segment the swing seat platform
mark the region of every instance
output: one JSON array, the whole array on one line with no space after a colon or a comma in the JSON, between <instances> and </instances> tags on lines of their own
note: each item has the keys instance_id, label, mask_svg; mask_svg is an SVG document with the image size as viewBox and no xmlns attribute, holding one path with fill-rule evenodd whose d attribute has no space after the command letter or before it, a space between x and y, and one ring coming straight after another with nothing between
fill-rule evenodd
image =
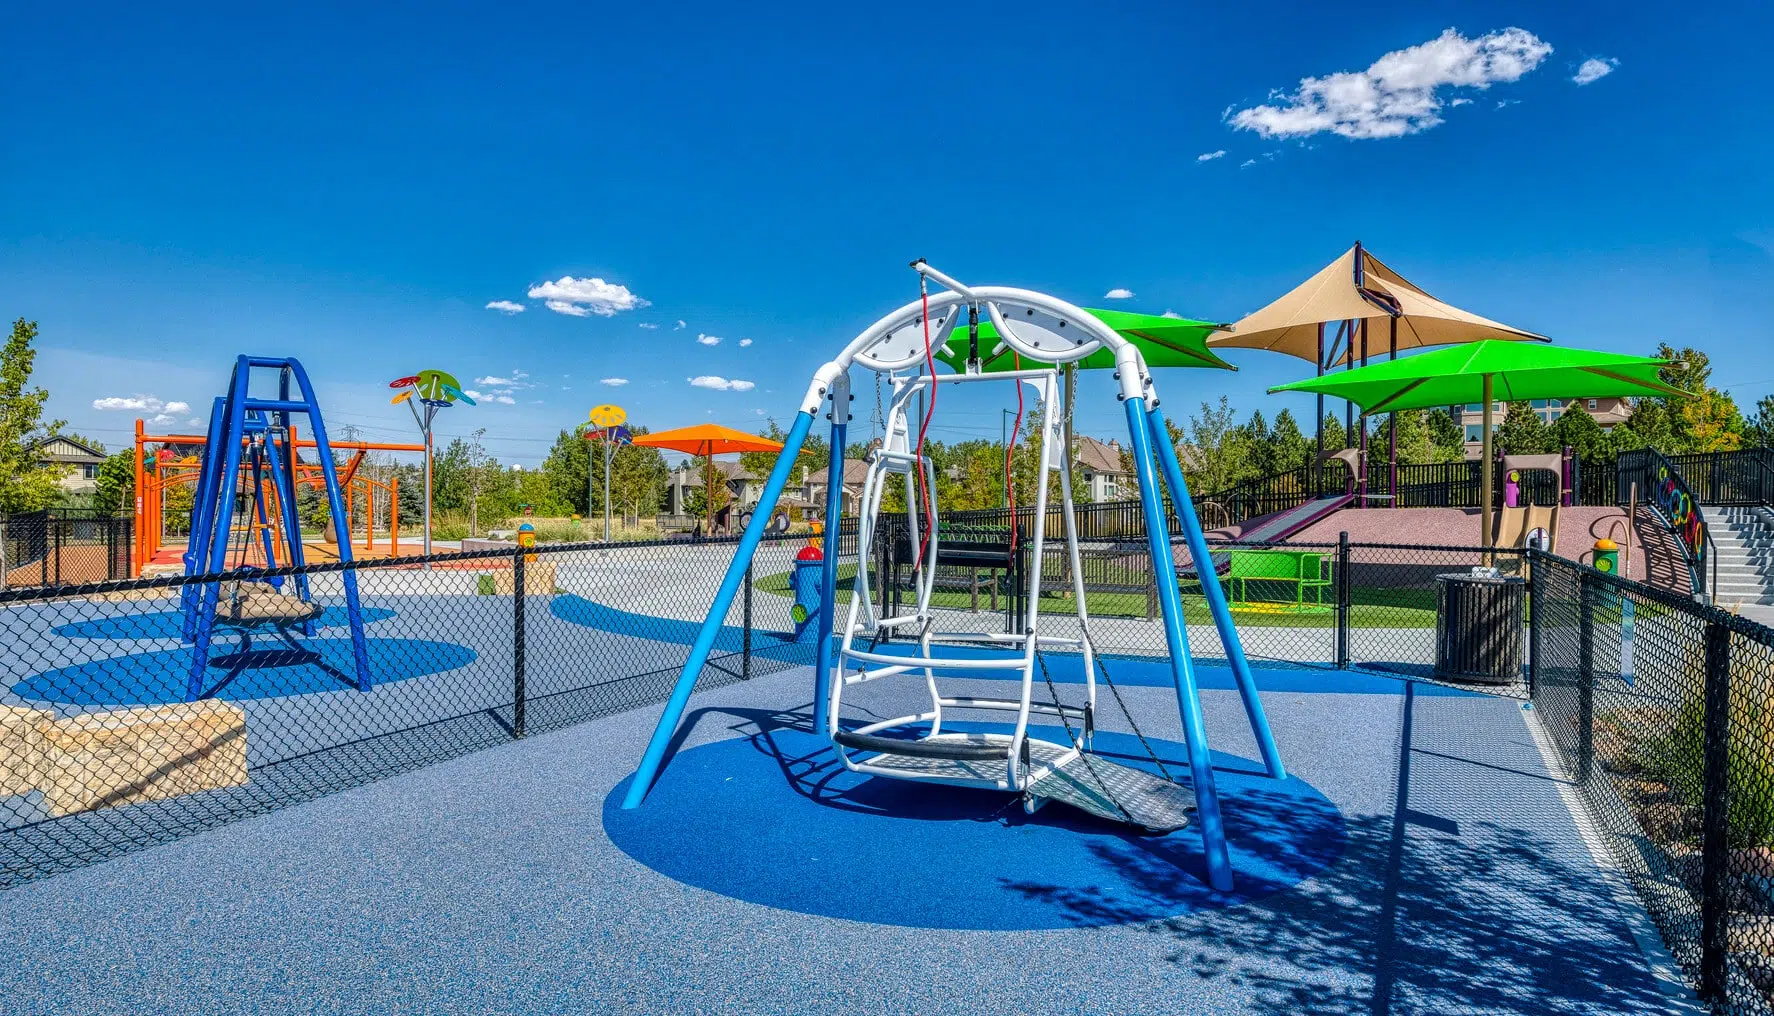
<instances>
[{"instance_id":1,"label":"swing seat platform","mask_svg":"<svg viewBox=\"0 0 1774 1016\"><path fill-rule=\"evenodd\" d=\"M1115 763L1096 755L1083 756L1065 746L1033 738L1024 739L1029 763L1053 768L1033 782L1025 793L1026 810L1032 812L1050 801L1062 803L1106 821L1130 825L1150 834L1165 834L1186 827L1196 806L1191 792L1152 773ZM1009 784L1010 736L990 733L949 733L913 740L839 731L832 739L848 749L877 753L858 762L859 770L898 778L1001 790Z\"/></svg>"}]
</instances>

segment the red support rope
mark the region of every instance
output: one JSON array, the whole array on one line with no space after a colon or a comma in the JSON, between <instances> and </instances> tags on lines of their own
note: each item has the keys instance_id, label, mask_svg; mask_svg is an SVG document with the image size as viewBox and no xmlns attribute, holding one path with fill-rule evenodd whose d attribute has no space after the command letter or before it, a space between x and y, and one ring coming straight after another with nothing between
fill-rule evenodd
<instances>
[{"instance_id":1,"label":"red support rope","mask_svg":"<svg viewBox=\"0 0 1774 1016\"><path fill-rule=\"evenodd\" d=\"M1011 525L1010 544L1012 554L1016 551L1018 543L1017 504L1012 467L1014 451L1024 414L1024 395L1022 387L1022 381L1019 377L1013 382L1017 393L1017 412L1005 453L1005 481ZM1013 368L1020 371L1020 354L1013 352ZM1044 480L1044 476L1037 481Z\"/></svg>"},{"instance_id":2,"label":"red support rope","mask_svg":"<svg viewBox=\"0 0 1774 1016\"><path fill-rule=\"evenodd\" d=\"M925 358L929 377L929 398L919 431L914 472L914 481L920 491L920 503L924 510L925 527L921 535L917 567L923 567L933 527L931 508L933 493L929 488L923 466L926 433L935 408L937 395L928 304L927 279L920 273L920 289Z\"/></svg>"}]
</instances>

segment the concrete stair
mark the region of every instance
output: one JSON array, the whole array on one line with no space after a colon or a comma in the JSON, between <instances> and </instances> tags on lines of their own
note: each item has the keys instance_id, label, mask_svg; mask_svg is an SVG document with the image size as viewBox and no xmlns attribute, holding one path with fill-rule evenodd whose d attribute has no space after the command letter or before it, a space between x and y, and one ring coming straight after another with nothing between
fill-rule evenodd
<instances>
[{"instance_id":1,"label":"concrete stair","mask_svg":"<svg viewBox=\"0 0 1774 1016\"><path fill-rule=\"evenodd\" d=\"M1702 513L1713 541L1716 558L1708 568L1709 578L1716 564L1716 586L1712 591L1714 603L1727 609L1739 609L1747 616L1762 620L1774 614L1774 511L1766 507L1703 507Z\"/></svg>"}]
</instances>

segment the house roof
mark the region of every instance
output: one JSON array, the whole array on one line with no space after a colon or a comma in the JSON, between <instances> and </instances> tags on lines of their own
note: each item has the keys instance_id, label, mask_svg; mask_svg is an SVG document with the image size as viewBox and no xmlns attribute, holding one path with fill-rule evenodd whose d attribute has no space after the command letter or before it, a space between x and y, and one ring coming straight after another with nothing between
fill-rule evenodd
<instances>
[{"instance_id":1,"label":"house roof","mask_svg":"<svg viewBox=\"0 0 1774 1016\"><path fill-rule=\"evenodd\" d=\"M845 487L859 487L866 481L868 466L866 462L854 459L846 459L844 463L844 476L843 483ZM816 486L822 488L826 485L828 471L824 468L808 470L805 483L810 487Z\"/></svg>"},{"instance_id":2,"label":"house roof","mask_svg":"<svg viewBox=\"0 0 1774 1016\"><path fill-rule=\"evenodd\" d=\"M102 462L106 457L105 453L66 436L58 435L33 442L29 447L39 461L61 463L85 464Z\"/></svg>"},{"instance_id":3,"label":"house roof","mask_svg":"<svg viewBox=\"0 0 1774 1016\"><path fill-rule=\"evenodd\" d=\"M1121 449L1117 442L1112 439L1108 444L1090 437L1080 435L1077 439L1077 448L1075 454L1075 461L1079 466L1101 474L1122 474L1126 472L1121 461Z\"/></svg>"}]
</instances>

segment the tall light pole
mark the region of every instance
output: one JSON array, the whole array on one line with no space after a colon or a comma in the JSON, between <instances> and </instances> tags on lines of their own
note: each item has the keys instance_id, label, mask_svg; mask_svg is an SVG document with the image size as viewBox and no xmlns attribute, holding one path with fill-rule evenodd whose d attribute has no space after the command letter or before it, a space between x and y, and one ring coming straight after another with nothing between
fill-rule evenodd
<instances>
[{"instance_id":1,"label":"tall light pole","mask_svg":"<svg viewBox=\"0 0 1774 1016\"><path fill-rule=\"evenodd\" d=\"M580 425L584 438L589 441L601 441L603 446L604 503L605 511L604 542L612 542L611 514L611 468L617 448L632 441L631 433L622 425L626 420L626 413L621 407L605 404L593 408L588 415L588 423ZM588 447L588 517L590 512L593 477L590 467L592 456Z\"/></svg>"},{"instance_id":2,"label":"tall light pole","mask_svg":"<svg viewBox=\"0 0 1774 1016\"><path fill-rule=\"evenodd\" d=\"M426 369L390 382L389 387L400 391L390 402L394 404L407 404L422 434L424 451L423 554L428 557L432 554L433 451L433 422L438 411L459 401L472 407L476 402L463 392L457 379L449 373L435 369Z\"/></svg>"}]
</instances>

